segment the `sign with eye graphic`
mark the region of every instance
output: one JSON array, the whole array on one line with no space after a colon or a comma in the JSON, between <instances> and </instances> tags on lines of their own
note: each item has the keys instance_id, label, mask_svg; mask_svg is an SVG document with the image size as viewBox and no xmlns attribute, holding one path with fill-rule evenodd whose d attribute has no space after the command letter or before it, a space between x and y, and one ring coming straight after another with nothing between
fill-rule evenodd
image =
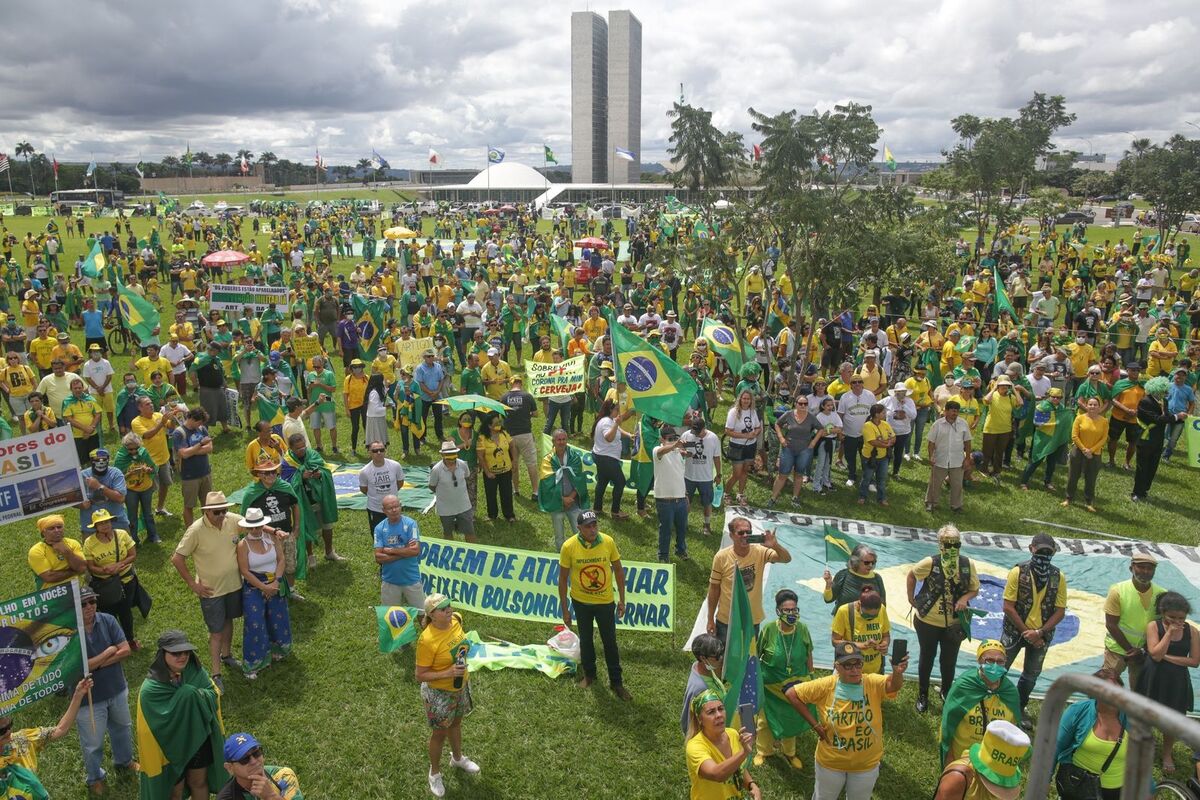
<instances>
[{"instance_id":1,"label":"sign with eye graphic","mask_svg":"<svg viewBox=\"0 0 1200 800\"><path fill-rule=\"evenodd\" d=\"M71 582L0 602L0 717L8 716L19 709L72 687L84 673L86 658L84 639L81 635L83 620L76 581Z\"/></svg>"}]
</instances>

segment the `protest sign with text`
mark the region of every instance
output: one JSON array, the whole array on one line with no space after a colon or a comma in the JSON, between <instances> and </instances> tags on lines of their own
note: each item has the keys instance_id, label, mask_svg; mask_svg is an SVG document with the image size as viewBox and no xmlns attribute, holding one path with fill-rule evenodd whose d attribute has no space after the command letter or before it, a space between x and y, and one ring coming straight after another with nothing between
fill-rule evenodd
<instances>
[{"instance_id":1,"label":"protest sign with text","mask_svg":"<svg viewBox=\"0 0 1200 800\"><path fill-rule=\"evenodd\" d=\"M11 522L81 503L86 497L77 451L69 428L62 427L20 436L0 442L0 524Z\"/></svg>"},{"instance_id":2,"label":"protest sign with text","mask_svg":"<svg viewBox=\"0 0 1200 800\"><path fill-rule=\"evenodd\" d=\"M281 314L287 314L289 303L289 291L287 287L216 284L210 284L209 289L210 308L214 310L234 310L238 311L251 306L256 316L261 315L268 307Z\"/></svg>"},{"instance_id":3,"label":"protest sign with text","mask_svg":"<svg viewBox=\"0 0 1200 800\"><path fill-rule=\"evenodd\" d=\"M79 633L83 626L76 581L71 581L30 594L0 601L0 717L6 717L21 708L70 688L84 674L86 662L85 644Z\"/></svg>"},{"instance_id":4,"label":"protest sign with text","mask_svg":"<svg viewBox=\"0 0 1200 800\"><path fill-rule=\"evenodd\" d=\"M546 398L574 394L583 391L585 382L584 365L584 356L580 355L558 363L538 363L531 361L525 362L529 393L536 398Z\"/></svg>"},{"instance_id":5,"label":"protest sign with text","mask_svg":"<svg viewBox=\"0 0 1200 800\"><path fill-rule=\"evenodd\" d=\"M392 349L397 358L398 366L413 368L421 363L421 356L424 351L433 347L432 337L425 337L417 339L397 339L393 341Z\"/></svg>"}]
</instances>

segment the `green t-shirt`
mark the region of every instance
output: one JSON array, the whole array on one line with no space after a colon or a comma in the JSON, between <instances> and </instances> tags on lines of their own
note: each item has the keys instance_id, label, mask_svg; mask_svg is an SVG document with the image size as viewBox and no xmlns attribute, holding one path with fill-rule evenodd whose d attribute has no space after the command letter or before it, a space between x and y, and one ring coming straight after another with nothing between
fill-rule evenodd
<instances>
[{"instance_id":1,"label":"green t-shirt","mask_svg":"<svg viewBox=\"0 0 1200 800\"><path fill-rule=\"evenodd\" d=\"M334 412L335 408L333 397L336 392L336 378L334 372L328 368L320 372L310 370L306 376L306 381L310 388L309 395L309 404L316 404L316 411L320 413ZM329 385L335 386L335 390L327 390L312 385L314 381ZM323 394L327 394L331 398L326 402L318 402L318 398Z\"/></svg>"}]
</instances>

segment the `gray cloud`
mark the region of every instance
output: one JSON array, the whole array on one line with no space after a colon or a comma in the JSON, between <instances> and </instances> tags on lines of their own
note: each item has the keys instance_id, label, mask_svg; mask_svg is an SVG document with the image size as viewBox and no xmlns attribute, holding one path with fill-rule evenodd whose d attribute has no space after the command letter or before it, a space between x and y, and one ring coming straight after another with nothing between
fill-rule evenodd
<instances>
[{"instance_id":1,"label":"gray cloud","mask_svg":"<svg viewBox=\"0 0 1200 800\"><path fill-rule=\"evenodd\" d=\"M63 160L159 158L190 147L215 153L246 148L308 162L317 146L331 163L351 163L377 149L396 166L423 166L430 145L440 151L447 166L481 166L486 145L504 147L512 159L539 164L543 141L563 156L569 152L569 8L548 0L495 2L438 0L286 0L176 4L150 0L109 1L62 8L30 4L0 29L0 65L7 79L0 114L0 151L23 139ZM631 7L643 23L643 161L664 159L669 126L665 113L683 85L687 100L713 110L716 123L753 137L746 108L821 110L848 99L870 104L897 158L933 158L954 139L947 122L958 113L1011 114L1035 91L1065 94L1079 121L1059 139L1061 146L1120 154L1134 134L1160 140L1179 130L1191 134L1189 110L1200 108L1195 14L1189 0L1148 0L1131 15L1128 4L1102 0L1080 7L1011 0L990 3L816 0L791 9L757 0L741 4L695 0L687 4L655 2Z\"/></svg>"}]
</instances>

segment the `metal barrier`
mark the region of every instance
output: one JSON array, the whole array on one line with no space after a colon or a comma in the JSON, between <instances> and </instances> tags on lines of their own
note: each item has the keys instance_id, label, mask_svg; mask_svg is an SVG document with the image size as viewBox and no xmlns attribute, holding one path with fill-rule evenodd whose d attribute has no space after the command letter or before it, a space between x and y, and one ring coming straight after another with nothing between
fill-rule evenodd
<instances>
[{"instance_id":1,"label":"metal barrier","mask_svg":"<svg viewBox=\"0 0 1200 800\"><path fill-rule=\"evenodd\" d=\"M1156 742L1153 729L1159 729L1200 751L1200 723L1132 691L1088 674L1067 674L1054 681L1043 699L1035 737L1025 798L1047 799L1055 768L1054 760L1058 731L1065 706L1073 693L1080 692L1115 707L1126 714L1128 721L1126 734L1127 752L1121 800L1143 800L1152 778Z\"/></svg>"}]
</instances>

